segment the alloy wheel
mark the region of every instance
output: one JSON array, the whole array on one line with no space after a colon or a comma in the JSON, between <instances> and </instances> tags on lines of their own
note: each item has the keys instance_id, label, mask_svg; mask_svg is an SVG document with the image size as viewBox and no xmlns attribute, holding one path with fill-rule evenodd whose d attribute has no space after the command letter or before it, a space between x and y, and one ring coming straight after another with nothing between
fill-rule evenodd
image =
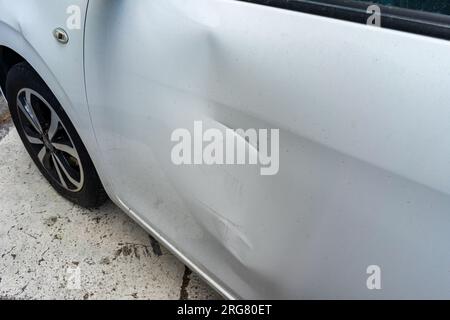
<instances>
[{"instance_id":1,"label":"alloy wheel","mask_svg":"<svg viewBox=\"0 0 450 320\"><path fill-rule=\"evenodd\" d=\"M37 92L28 88L19 91L17 98L17 107L21 126L28 142L43 167L48 173L60 186L69 191L76 192L82 189L84 181L84 173L79 154L68 132L57 113L45 99Z\"/></svg>"}]
</instances>

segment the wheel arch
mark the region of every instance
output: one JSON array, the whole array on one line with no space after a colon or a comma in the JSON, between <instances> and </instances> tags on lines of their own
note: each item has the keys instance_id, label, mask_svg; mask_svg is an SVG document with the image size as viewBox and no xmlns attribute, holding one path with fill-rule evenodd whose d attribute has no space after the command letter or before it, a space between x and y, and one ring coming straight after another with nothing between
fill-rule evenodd
<instances>
[{"instance_id":1,"label":"wheel arch","mask_svg":"<svg viewBox=\"0 0 450 320\"><path fill-rule=\"evenodd\" d=\"M72 122L76 114L69 97L54 74L51 72L51 68L32 44L37 40L32 41L26 33L17 17L0 17L0 86L4 92L7 73L11 67L17 63L25 61L30 65L46 84L64 107L65 110Z\"/></svg>"},{"instance_id":2,"label":"wheel arch","mask_svg":"<svg viewBox=\"0 0 450 320\"><path fill-rule=\"evenodd\" d=\"M111 195L111 189L109 180L103 172L99 157L96 152L96 142L94 138L85 134L86 130L80 130L76 124L79 123L76 108L73 108L72 101L51 71L50 67L46 64L44 60L24 37L16 31L10 28L6 28L0 23L0 88L5 94L5 88L7 73L15 64L22 62L27 62L45 83L57 98L70 120L74 125L93 162L95 167L106 190ZM83 127L91 126L91 124L83 123Z\"/></svg>"},{"instance_id":3,"label":"wheel arch","mask_svg":"<svg viewBox=\"0 0 450 320\"><path fill-rule=\"evenodd\" d=\"M10 69L16 64L27 60L15 51L8 47L4 46L0 46L0 88L5 92L6 77Z\"/></svg>"},{"instance_id":4,"label":"wheel arch","mask_svg":"<svg viewBox=\"0 0 450 320\"><path fill-rule=\"evenodd\" d=\"M4 39L0 39L0 86L4 93L5 91L6 77L11 68L18 63L23 62L27 62L57 97L63 105L72 108L69 98L65 93L63 88L59 84L57 80L50 71L50 69L42 58L26 40L22 36L18 35L12 39L15 46L10 43L12 41L1 41ZM0 27L0 33L4 31ZM65 110L71 112L65 108Z\"/></svg>"}]
</instances>

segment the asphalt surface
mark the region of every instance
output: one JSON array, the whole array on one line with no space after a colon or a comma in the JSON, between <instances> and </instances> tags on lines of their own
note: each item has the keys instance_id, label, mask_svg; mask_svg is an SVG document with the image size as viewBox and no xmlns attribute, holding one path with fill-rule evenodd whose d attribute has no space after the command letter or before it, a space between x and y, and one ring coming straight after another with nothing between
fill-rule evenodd
<instances>
[{"instance_id":1,"label":"asphalt surface","mask_svg":"<svg viewBox=\"0 0 450 320\"><path fill-rule=\"evenodd\" d=\"M220 299L220 296L149 235L123 212L110 202L98 209L88 210L76 206L59 196L44 179L29 157L21 143L16 130L12 127L5 103L0 96L0 299Z\"/></svg>"},{"instance_id":2,"label":"asphalt surface","mask_svg":"<svg viewBox=\"0 0 450 320\"><path fill-rule=\"evenodd\" d=\"M6 102L0 92L0 139L2 139L9 131L12 125L11 126L11 121Z\"/></svg>"}]
</instances>

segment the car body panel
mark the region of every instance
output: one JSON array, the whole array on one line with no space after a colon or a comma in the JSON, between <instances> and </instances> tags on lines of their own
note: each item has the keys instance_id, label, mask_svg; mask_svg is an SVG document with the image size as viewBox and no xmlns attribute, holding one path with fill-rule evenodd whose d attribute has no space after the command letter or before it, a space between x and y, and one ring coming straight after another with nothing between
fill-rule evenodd
<instances>
[{"instance_id":1,"label":"car body panel","mask_svg":"<svg viewBox=\"0 0 450 320\"><path fill-rule=\"evenodd\" d=\"M84 26L88 0L73 0L47 1L37 0L0 0L0 46L4 46L13 50L23 57L37 72L53 92L74 124L99 172L103 169L98 160L97 149L85 93L84 80ZM71 30L66 27L69 16L67 9L72 6L77 6L80 10L80 28ZM70 40L67 45L62 45L55 41L53 31L57 27L66 29ZM106 174L101 174L103 184L108 188L108 180Z\"/></svg>"},{"instance_id":2,"label":"car body panel","mask_svg":"<svg viewBox=\"0 0 450 320\"><path fill-rule=\"evenodd\" d=\"M59 98L84 141L111 198L228 298L326 299L331 298L450 298L450 232L450 149L450 109L447 105L450 100L450 46L447 41L296 12L230 0L97 0L89 2L85 30L71 35L70 45L62 48L50 39L51 31L67 18L64 7L75 2L65 0L46 13L36 2L21 0L9 6L8 14L0 10L0 45L7 45L29 60ZM215 165L176 166L171 160L171 133L178 128L192 129L195 120L202 120L205 127L219 129L280 128L280 167L277 176L261 176L259 166ZM378 265L382 271L382 290L368 290L366 283L369 265ZM36 9L31 12L24 2L33 3ZM83 79L83 37L85 72ZM0 1L0 8L6 7L6 1ZM84 7L87 2L75 1Z\"/></svg>"}]
</instances>

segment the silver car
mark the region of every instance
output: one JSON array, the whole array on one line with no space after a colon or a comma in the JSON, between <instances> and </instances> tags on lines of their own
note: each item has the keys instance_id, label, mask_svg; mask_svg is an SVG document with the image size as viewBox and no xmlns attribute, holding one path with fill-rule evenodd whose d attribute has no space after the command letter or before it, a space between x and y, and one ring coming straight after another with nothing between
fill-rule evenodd
<instances>
[{"instance_id":1,"label":"silver car","mask_svg":"<svg viewBox=\"0 0 450 320\"><path fill-rule=\"evenodd\" d=\"M251 0L0 0L0 86L8 102L14 123L27 151L50 184L64 197L84 207L100 206L108 197L226 298L267 299L331 299L450 298L450 6L447 1Z\"/></svg>"}]
</instances>

